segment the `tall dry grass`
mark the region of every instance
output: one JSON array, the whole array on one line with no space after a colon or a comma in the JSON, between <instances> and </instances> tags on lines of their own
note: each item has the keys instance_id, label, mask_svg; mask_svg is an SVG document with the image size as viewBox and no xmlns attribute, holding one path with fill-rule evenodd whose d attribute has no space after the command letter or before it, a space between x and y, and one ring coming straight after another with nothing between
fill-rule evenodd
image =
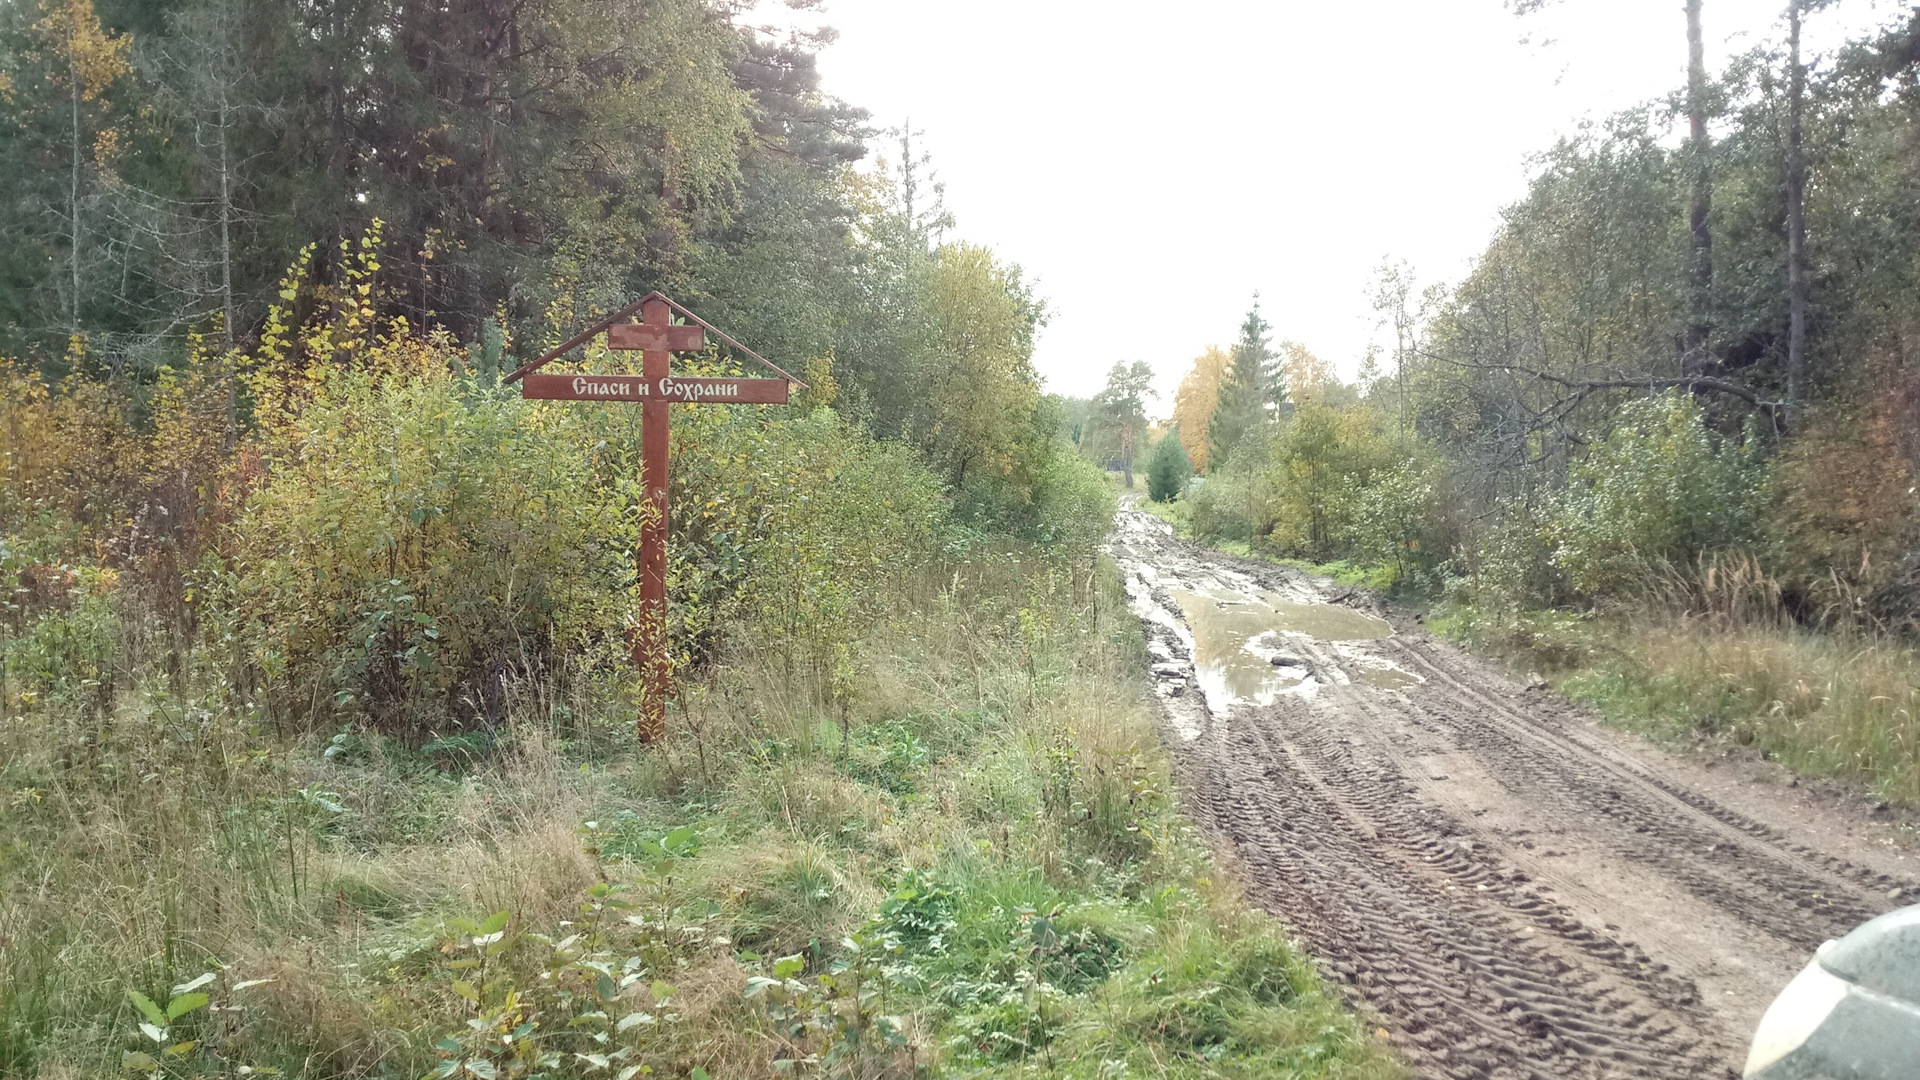
<instances>
[{"instance_id":1,"label":"tall dry grass","mask_svg":"<svg viewBox=\"0 0 1920 1080\"><path fill-rule=\"evenodd\" d=\"M1091 1075L1115 1060L1156 1076L1254 1075L1301 1052L1327 1077L1392 1077L1394 1069L1278 932L1215 876L1199 838L1172 810L1169 775L1140 682L1142 642L1111 577L1012 552L929 570L837 674L735 640L728 663L689 685L666 743L644 751L627 741L631 716L617 691L511 684L500 729L456 755L413 750L366 732L283 734L263 724L204 670L185 681L126 671L111 708L39 705L0 720L0 1076L115 1074L123 1051L143 1046L127 990L155 996L206 971L220 971L219 1060L314 1077L419 1077L435 1064L434 1044L471 1014L450 988L448 918L511 911L510 930L563 936L595 883L622 884L654 925L699 930L661 963L679 1021L652 1045L659 1076L779 1077L769 1013L742 992L774 955L806 956L811 977L842 957L840 941L868 928L906 876L941 882L956 898L955 949L911 960L928 972L895 988L906 1045L817 1070L829 1075L874 1079L961 1064L982 1075L1029 1070L1025 1054L976 1061L966 1040L1002 1015L942 996L953 983L1001 987L1026 905L1130 964L1044 1004L1047 1062ZM1204 998L1222 1049L1208 1059L1155 1033L1154 1017ZM655 839L684 826L698 839L680 855L653 855ZM1283 992L1244 995L1226 985L1250 970Z\"/></svg>"},{"instance_id":2,"label":"tall dry grass","mask_svg":"<svg viewBox=\"0 0 1920 1080\"><path fill-rule=\"evenodd\" d=\"M1615 718L1667 734L1705 734L1756 747L1801 773L1838 779L1909 806L1920 806L1920 659L1912 642L1886 632L1842 606L1822 609L1812 626L1788 610L1781 586L1749 555L1720 556L1686 572L1666 571L1651 590L1646 603L1609 621L1595 664L1570 679L1570 689L1591 699Z\"/></svg>"}]
</instances>

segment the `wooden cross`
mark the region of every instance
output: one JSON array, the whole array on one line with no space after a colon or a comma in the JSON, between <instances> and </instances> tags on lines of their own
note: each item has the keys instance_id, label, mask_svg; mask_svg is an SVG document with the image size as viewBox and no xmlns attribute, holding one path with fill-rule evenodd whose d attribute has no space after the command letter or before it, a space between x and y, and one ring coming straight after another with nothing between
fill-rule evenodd
<instances>
[{"instance_id":1,"label":"wooden cross","mask_svg":"<svg viewBox=\"0 0 1920 1080\"><path fill-rule=\"evenodd\" d=\"M507 376L506 382L520 381L523 399L637 402L642 404L642 474L649 510L644 520L637 559L642 598L632 642L632 659L644 678L637 733L644 742L664 735L664 705L672 684L666 637L666 594L668 508L669 405L675 403L786 404L792 385L807 386L656 291L598 322L565 343ZM779 379L676 378L670 374L671 353L704 350L707 331L781 375ZM604 331L609 349L641 351L643 375L535 375L540 368ZM688 324L672 324L674 311L687 318ZM639 324L627 321L637 310L643 317Z\"/></svg>"}]
</instances>

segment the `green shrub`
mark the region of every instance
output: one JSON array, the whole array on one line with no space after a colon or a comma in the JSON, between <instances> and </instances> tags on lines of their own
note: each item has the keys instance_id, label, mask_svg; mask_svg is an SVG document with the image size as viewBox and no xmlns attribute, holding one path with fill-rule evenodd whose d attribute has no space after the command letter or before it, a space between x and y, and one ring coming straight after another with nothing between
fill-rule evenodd
<instances>
[{"instance_id":1,"label":"green shrub","mask_svg":"<svg viewBox=\"0 0 1920 1080\"><path fill-rule=\"evenodd\" d=\"M1621 409L1619 425L1573 468L1566 491L1554 502L1545 537L1555 565L1564 571L1574 592L1591 598L1636 589L1654 567L1691 564L1707 553L1752 542L1767 495L1767 472L1755 457L1751 442L1723 439L1707 429L1697 401L1675 391L1629 403Z\"/></svg>"},{"instance_id":2,"label":"green shrub","mask_svg":"<svg viewBox=\"0 0 1920 1080\"><path fill-rule=\"evenodd\" d=\"M291 705L331 707L385 724L436 729L443 720L493 723L504 688L519 672L609 659L618 671L634 595L633 555L643 514L636 411L529 402L440 374L332 373L292 417L271 431L272 467L236 527L237 604L253 660ZM905 447L875 441L822 408L804 416L696 405L676 410L669 582L669 637L676 667L699 666L719 657L729 625L758 628L761 646L816 664L857 635L887 603L887 582L925 560L946 530L947 505L935 479Z\"/></svg>"},{"instance_id":3,"label":"green shrub","mask_svg":"<svg viewBox=\"0 0 1920 1080\"><path fill-rule=\"evenodd\" d=\"M1446 533L1446 518L1436 504L1436 487L1430 471L1417 457L1406 456L1375 472L1364 481L1351 480L1335 494L1339 508L1339 546L1345 559L1368 567L1381 567L1391 572L1395 586L1405 582L1429 591L1437 584L1437 571L1451 556L1452 537Z\"/></svg>"},{"instance_id":4,"label":"green shrub","mask_svg":"<svg viewBox=\"0 0 1920 1080\"><path fill-rule=\"evenodd\" d=\"M917 789L919 773L929 762L931 756L927 746L921 742L910 726L898 722L867 724L859 729L847 764L849 773L861 781L875 785L895 795L913 795Z\"/></svg>"},{"instance_id":5,"label":"green shrub","mask_svg":"<svg viewBox=\"0 0 1920 1080\"><path fill-rule=\"evenodd\" d=\"M83 567L39 568L58 580L59 606L43 612L16 636L0 636L0 705L33 705L51 701L79 705L104 706L112 697L121 630L111 583L115 577L112 571Z\"/></svg>"},{"instance_id":6,"label":"green shrub","mask_svg":"<svg viewBox=\"0 0 1920 1080\"><path fill-rule=\"evenodd\" d=\"M574 416L433 374L336 372L294 414L269 430L269 473L253 493L235 529L234 558L241 625L253 659L289 705L319 703L389 724L411 718L410 706L431 705L430 728L460 698L484 717L502 671L544 664L556 651L581 650L619 637L628 604L636 484L608 455L587 453Z\"/></svg>"},{"instance_id":7,"label":"green shrub","mask_svg":"<svg viewBox=\"0 0 1920 1080\"><path fill-rule=\"evenodd\" d=\"M1212 470L1203 481L1195 483L1187 494L1193 530L1199 539L1219 543L1250 543L1266 535L1274 529L1272 480L1264 466L1252 460L1255 455L1242 455L1239 460L1229 463L1225 468Z\"/></svg>"},{"instance_id":8,"label":"green shrub","mask_svg":"<svg viewBox=\"0 0 1920 1080\"><path fill-rule=\"evenodd\" d=\"M1456 583L1462 598L1492 614L1507 615L1531 606L1558 603L1567 596L1566 574L1543 539L1548 532L1551 508L1542 501L1511 498L1499 504L1499 513L1480 530L1467 554L1468 577Z\"/></svg>"},{"instance_id":9,"label":"green shrub","mask_svg":"<svg viewBox=\"0 0 1920 1080\"><path fill-rule=\"evenodd\" d=\"M682 409L676 419L673 545L670 554L670 610L683 666L714 658L718 632L736 617L759 631L757 648L770 648L824 669L839 648L857 639L890 602L890 586L931 556L950 528L948 503L932 473L902 444L876 441L823 407L798 418L775 421L723 405Z\"/></svg>"},{"instance_id":10,"label":"green shrub","mask_svg":"<svg viewBox=\"0 0 1920 1080\"><path fill-rule=\"evenodd\" d=\"M1103 541L1110 530L1115 510L1115 497L1103 471L1097 466L1062 447L1055 446L1036 476L1032 494L1034 510L1030 538L1040 543L1083 555L1089 554Z\"/></svg>"},{"instance_id":11,"label":"green shrub","mask_svg":"<svg viewBox=\"0 0 1920 1080\"><path fill-rule=\"evenodd\" d=\"M1148 467L1148 483L1149 497L1156 502L1170 502L1178 497L1193 471L1186 451L1180 439L1177 427L1171 427L1155 446Z\"/></svg>"}]
</instances>

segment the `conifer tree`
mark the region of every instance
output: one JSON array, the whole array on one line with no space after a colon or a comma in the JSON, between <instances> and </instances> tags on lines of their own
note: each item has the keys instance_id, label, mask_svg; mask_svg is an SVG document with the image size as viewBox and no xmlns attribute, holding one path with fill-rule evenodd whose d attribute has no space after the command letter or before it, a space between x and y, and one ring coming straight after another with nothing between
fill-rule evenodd
<instances>
[{"instance_id":1,"label":"conifer tree","mask_svg":"<svg viewBox=\"0 0 1920 1080\"><path fill-rule=\"evenodd\" d=\"M1192 467L1177 426L1169 429L1156 445L1149 462L1148 473L1148 497L1157 502L1170 502L1178 497L1192 473Z\"/></svg>"},{"instance_id":2,"label":"conifer tree","mask_svg":"<svg viewBox=\"0 0 1920 1080\"><path fill-rule=\"evenodd\" d=\"M1127 489L1132 489L1136 445L1146 428L1145 400L1152 395L1152 368L1142 360L1129 364L1121 360L1110 370L1106 387L1093 399L1093 416L1096 451L1121 467Z\"/></svg>"},{"instance_id":3,"label":"conifer tree","mask_svg":"<svg viewBox=\"0 0 1920 1080\"><path fill-rule=\"evenodd\" d=\"M1257 292L1232 352L1232 359L1219 391L1219 399L1209 431L1209 471L1214 471L1227 462L1233 451L1243 444L1261 446L1276 411L1288 398L1278 356L1270 342L1271 327L1261 314Z\"/></svg>"}]
</instances>

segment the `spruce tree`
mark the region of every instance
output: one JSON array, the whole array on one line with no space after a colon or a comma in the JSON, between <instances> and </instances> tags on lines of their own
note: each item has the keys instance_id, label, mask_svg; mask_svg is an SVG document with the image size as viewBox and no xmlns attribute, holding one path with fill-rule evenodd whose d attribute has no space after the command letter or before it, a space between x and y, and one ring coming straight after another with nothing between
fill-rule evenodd
<instances>
[{"instance_id":1,"label":"spruce tree","mask_svg":"<svg viewBox=\"0 0 1920 1080\"><path fill-rule=\"evenodd\" d=\"M1150 460L1148 470L1148 492L1151 499L1158 502L1170 502L1178 497L1192 473L1192 466L1176 426L1169 429L1156 445Z\"/></svg>"},{"instance_id":2,"label":"spruce tree","mask_svg":"<svg viewBox=\"0 0 1920 1080\"><path fill-rule=\"evenodd\" d=\"M1271 326L1262 318L1257 292L1232 352L1232 360L1220 388L1218 404L1209 431L1209 470L1216 470L1228 460L1235 448L1253 438L1251 445L1263 445L1274 411L1287 400L1286 389L1277 354L1270 343Z\"/></svg>"}]
</instances>

